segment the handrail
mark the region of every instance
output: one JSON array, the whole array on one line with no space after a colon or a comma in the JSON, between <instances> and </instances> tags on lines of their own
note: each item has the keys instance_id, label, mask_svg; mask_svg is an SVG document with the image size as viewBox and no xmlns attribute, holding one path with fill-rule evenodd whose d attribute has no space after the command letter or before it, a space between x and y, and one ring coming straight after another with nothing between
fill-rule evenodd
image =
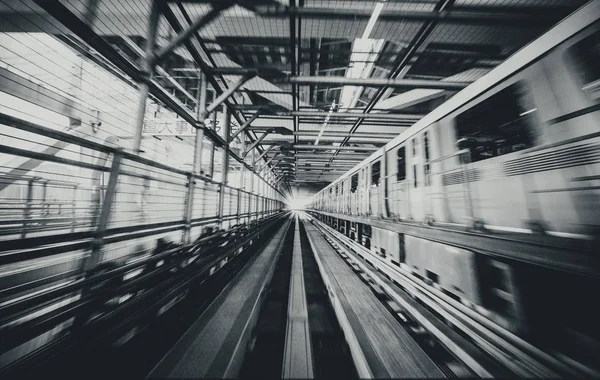
<instances>
[{"instance_id":1,"label":"handrail","mask_svg":"<svg viewBox=\"0 0 600 380\"><path fill-rule=\"evenodd\" d=\"M0 111L0 123L21 130L53 138L57 140L73 144L90 149L113 154L119 150L119 148L88 140L84 138L43 126L32 122L26 121L4 113ZM120 151L124 158L143 164L174 173L186 176L190 175L197 179L201 179L211 183L220 184L220 183L204 176L185 171L145 158L139 156L130 152ZM281 195L279 191L261 177L259 177L272 188ZM229 154L239 158L232 150ZM243 163L246 168L251 169L250 165ZM93 169L92 164L84 164ZM97 169L98 170L108 171L108 168L104 169Z\"/></svg>"},{"instance_id":2,"label":"handrail","mask_svg":"<svg viewBox=\"0 0 600 380\"><path fill-rule=\"evenodd\" d=\"M114 154L119 148L88 140L78 136L75 136L30 122L0 112L0 122L15 128L25 131L35 133L90 149ZM97 165L80 162L42 153L32 152L8 146L0 145L0 151L5 153L61 163L107 172L110 171L110 168ZM198 179L212 184L221 185L221 183L205 176L178 169L128 152L121 152L123 158L159 169L165 170L186 177L191 175L194 179ZM125 170L120 171L125 175L143 178L152 178ZM256 193L252 193L246 190L234 187L230 185L224 185L224 187L242 191L248 194L259 195ZM160 182L169 182L161 179Z\"/></svg>"},{"instance_id":3,"label":"handrail","mask_svg":"<svg viewBox=\"0 0 600 380\"><path fill-rule=\"evenodd\" d=\"M0 315L9 315L0 321L0 325L5 326L15 319L15 315L21 313L41 304L41 308L48 303L56 300L61 297L93 285L116 278L128 272L162 260L169 257L176 258L172 263L159 270L155 270L143 275L145 281L139 281L141 277L135 280L139 284L155 278L167 270L178 266L183 262L191 257L197 257L198 253L192 256L183 252L191 252L193 248L199 246L215 236L210 235L191 244L170 249L155 255L123 265L107 272L84 279L77 280L62 287L21 299L12 303L0 306ZM215 257L212 261L218 260L223 256L235 251L267 229L285 213L279 213L263 219L264 225L255 233L240 240L236 239L230 249L221 255ZM70 315L61 315L55 310L28 321L12 326L0 330L10 330L21 329L26 332L38 320L43 321L47 316L46 314L58 314L51 318L56 318L65 320L71 317ZM3 350L0 351L5 352L6 346L14 346L20 344L19 340L30 338L22 334L10 333L14 338L1 343ZM62 308L70 310L71 315L91 301L87 298L83 298ZM128 285L126 288L121 290L128 290ZM48 323L48 327L53 324ZM55 325L62 322L58 321Z\"/></svg>"}]
</instances>

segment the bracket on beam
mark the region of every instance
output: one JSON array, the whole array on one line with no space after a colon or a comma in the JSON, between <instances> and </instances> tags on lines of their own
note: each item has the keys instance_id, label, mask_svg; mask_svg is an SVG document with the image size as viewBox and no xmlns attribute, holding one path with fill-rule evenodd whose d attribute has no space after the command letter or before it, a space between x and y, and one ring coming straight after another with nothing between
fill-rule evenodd
<instances>
[{"instance_id":1,"label":"bracket on beam","mask_svg":"<svg viewBox=\"0 0 600 380\"><path fill-rule=\"evenodd\" d=\"M243 157L245 158L249 152L253 150L270 132L271 131L267 130L254 141L250 147L243 153Z\"/></svg>"},{"instance_id":2,"label":"bracket on beam","mask_svg":"<svg viewBox=\"0 0 600 380\"><path fill-rule=\"evenodd\" d=\"M169 44L153 54L152 58L150 60L153 66L157 64L167 56L171 52L191 37L196 32L201 28L209 23L217 17L220 13L222 11L234 5L236 1L228 0L222 0L213 2L211 10L202 16L186 29L184 30L169 42Z\"/></svg>"},{"instance_id":3,"label":"bracket on beam","mask_svg":"<svg viewBox=\"0 0 600 380\"><path fill-rule=\"evenodd\" d=\"M209 114L215 111L220 104L221 104L238 89L245 83L253 77L252 75L244 75L240 80L230 87L225 91L207 107L203 115L200 115L200 120L204 120L207 116Z\"/></svg>"},{"instance_id":4,"label":"bracket on beam","mask_svg":"<svg viewBox=\"0 0 600 380\"><path fill-rule=\"evenodd\" d=\"M259 110L248 120L233 134L229 140L230 144L238 135L249 127L253 121L254 121L261 115L262 111L263 110L259 108Z\"/></svg>"},{"instance_id":5,"label":"bracket on beam","mask_svg":"<svg viewBox=\"0 0 600 380\"><path fill-rule=\"evenodd\" d=\"M253 166L254 166L268 153L277 145L274 144L272 145L271 145L253 162Z\"/></svg>"},{"instance_id":6,"label":"bracket on beam","mask_svg":"<svg viewBox=\"0 0 600 380\"><path fill-rule=\"evenodd\" d=\"M262 172L275 158L283 156L281 153L277 153L279 154L272 155L274 156L269 159L268 159L266 163L257 170L258 173Z\"/></svg>"}]
</instances>

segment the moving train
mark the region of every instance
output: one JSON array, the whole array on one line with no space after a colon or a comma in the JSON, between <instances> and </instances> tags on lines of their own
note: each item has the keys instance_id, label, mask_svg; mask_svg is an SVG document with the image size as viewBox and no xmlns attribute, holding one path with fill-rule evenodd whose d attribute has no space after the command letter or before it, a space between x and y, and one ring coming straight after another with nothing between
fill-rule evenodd
<instances>
[{"instance_id":1,"label":"moving train","mask_svg":"<svg viewBox=\"0 0 600 380\"><path fill-rule=\"evenodd\" d=\"M514 274L515 267L499 260L483 258L474 251L376 227L369 221L378 220L420 223L437 227L466 229L480 233L541 234L576 240L596 240L599 234L600 216L600 1L593 1L584 6L486 75L460 92L345 174L316 194L307 208L352 238L395 265L404 266L467 302L484 307L498 322L515 331L523 330L519 290Z\"/></svg>"}]
</instances>

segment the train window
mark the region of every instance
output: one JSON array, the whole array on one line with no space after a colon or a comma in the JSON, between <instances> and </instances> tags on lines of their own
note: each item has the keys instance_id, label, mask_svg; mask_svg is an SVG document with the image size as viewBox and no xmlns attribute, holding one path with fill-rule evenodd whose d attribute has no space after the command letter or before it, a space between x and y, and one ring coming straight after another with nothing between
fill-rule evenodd
<instances>
[{"instance_id":1,"label":"train window","mask_svg":"<svg viewBox=\"0 0 600 380\"><path fill-rule=\"evenodd\" d=\"M528 94L525 87L521 83L516 83L497 93L456 117L455 126L458 140L457 144L460 149L469 149L471 154L471 161L475 162L532 147L534 143L533 133L527 115L532 112L522 107L527 103L526 98Z\"/></svg>"},{"instance_id":2,"label":"train window","mask_svg":"<svg viewBox=\"0 0 600 380\"><path fill-rule=\"evenodd\" d=\"M371 182L372 186L378 186L380 182L381 172L381 163L380 161L376 161L376 162L372 164L371 171Z\"/></svg>"},{"instance_id":3,"label":"train window","mask_svg":"<svg viewBox=\"0 0 600 380\"><path fill-rule=\"evenodd\" d=\"M416 189L417 185L417 166L415 165L413 165L413 185Z\"/></svg>"},{"instance_id":4,"label":"train window","mask_svg":"<svg viewBox=\"0 0 600 380\"><path fill-rule=\"evenodd\" d=\"M429 151L429 144L428 131L425 131L423 135L424 144L425 160L427 163L429 160L429 156L430 158Z\"/></svg>"},{"instance_id":5,"label":"train window","mask_svg":"<svg viewBox=\"0 0 600 380\"><path fill-rule=\"evenodd\" d=\"M358 185L358 173L357 173L351 176L351 193L355 193L357 189Z\"/></svg>"},{"instance_id":6,"label":"train window","mask_svg":"<svg viewBox=\"0 0 600 380\"><path fill-rule=\"evenodd\" d=\"M429 187L430 183L430 168L429 161L430 157L429 146L429 138L428 131L426 131L423 135L423 143L425 155L424 174L424 185Z\"/></svg>"},{"instance_id":7,"label":"train window","mask_svg":"<svg viewBox=\"0 0 600 380\"><path fill-rule=\"evenodd\" d=\"M418 140L415 138L413 139L412 140L412 152L413 156L416 156L416 149Z\"/></svg>"},{"instance_id":8,"label":"train window","mask_svg":"<svg viewBox=\"0 0 600 380\"><path fill-rule=\"evenodd\" d=\"M568 54L573 58L573 71L579 78L583 85L582 90L590 94L595 99L600 100L600 65L597 63L600 62L600 30L578 42L568 49Z\"/></svg>"},{"instance_id":9,"label":"train window","mask_svg":"<svg viewBox=\"0 0 600 380\"><path fill-rule=\"evenodd\" d=\"M402 181L406 179L406 168L405 151L405 147L402 147L398 149L397 154L397 181Z\"/></svg>"}]
</instances>

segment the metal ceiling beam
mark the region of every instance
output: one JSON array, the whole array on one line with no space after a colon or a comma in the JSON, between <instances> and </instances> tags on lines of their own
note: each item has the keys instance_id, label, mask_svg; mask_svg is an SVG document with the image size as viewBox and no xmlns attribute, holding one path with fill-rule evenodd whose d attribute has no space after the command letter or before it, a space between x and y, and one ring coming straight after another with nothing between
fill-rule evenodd
<instances>
[{"instance_id":1,"label":"metal ceiling beam","mask_svg":"<svg viewBox=\"0 0 600 380\"><path fill-rule=\"evenodd\" d=\"M355 132L354 134L350 134L347 132L327 131L322 133L322 137L367 137L380 138L393 139L399 135L396 133L391 133L369 132ZM300 130L293 133L301 136L318 136L320 131L306 130Z\"/></svg>"},{"instance_id":2,"label":"metal ceiling beam","mask_svg":"<svg viewBox=\"0 0 600 380\"><path fill-rule=\"evenodd\" d=\"M147 78L133 62L123 56L109 43L103 38L96 34L89 24L81 20L60 2L44 0L34 0L36 4L63 25L101 55L130 77L137 81L147 80ZM187 122L197 128L201 125L192 113L160 85L154 81L150 79L149 84L150 93L180 116ZM161 10L177 33L182 29L169 7L165 7ZM212 129L206 128L205 135L209 138L218 146L226 146L226 142ZM203 61L189 40L184 43L197 63L202 69ZM212 77L210 82L216 90L220 92L218 84ZM242 162L241 158L232 151L231 156L238 162ZM249 170L254 170L250 165L245 164Z\"/></svg>"},{"instance_id":3,"label":"metal ceiling beam","mask_svg":"<svg viewBox=\"0 0 600 380\"><path fill-rule=\"evenodd\" d=\"M191 42L189 39L182 42L198 66L201 72L205 73L210 83L217 93L222 93L223 91L214 77L209 74L211 68L206 64L195 47ZM170 25L176 33L181 33L183 29L178 19L169 6L164 6L162 12ZM206 134L212 136L213 141L220 143L224 147L228 147L228 144L213 130L207 127ZM248 164L240 157L232 151L230 151L234 159L239 162L243 162L246 168L255 173L266 182L270 183L268 180L256 173L253 167ZM233 109L230 102L226 100L225 105L232 111L232 115L241 126L243 123ZM178 2L178 6L184 17L189 24L193 24L192 23L180 2ZM193 35L200 41L202 41L196 31ZM246 132L250 140L252 138L250 134Z\"/></svg>"},{"instance_id":4,"label":"metal ceiling beam","mask_svg":"<svg viewBox=\"0 0 600 380\"><path fill-rule=\"evenodd\" d=\"M160 66L156 66L155 68L158 74L166 79L190 100L195 104L198 100L191 94L178 82L165 70ZM121 36L122 40L139 59L144 58L145 52L132 40L127 36Z\"/></svg>"},{"instance_id":5,"label":"metal ceiling beam","mask_svg":"<svg viewBox=\"0 0 600 380\"><path fill-rule=\"evenodd\" d=\"M297 152L296 157L303 159L317 158L318 159L329 159L329 155L332 153L320 153L320 154L305 152ZM343 155L341 154L335 157L335 159L346 160L354 160L361 161L370 153L366 152L356 152L351 155ZM364 154L366 156L360 156Z\"/></svg>"},{"instance_id":6,"label":"metal ceiling beam","mask_svg":"<svg viewBox=\"0 0 600 380\"><path fill-rule=\"evenodd\" d=\"M298 149L321 150L351 150L358 151L373 152L379 149L378 147L363 147L365 146L357 147L345 146L323 145L317 145L299 144L295 144L293 149Z\"/></svg>"},{"instance_id":7,"label":"metal ceiling beam","mask_svg":"<svg viewBox=\"0 0 600 380\"><path fill-rule=\"evenodd\" d=\"M515 11L503 13L495 12L486 12L479 8L475 11L468 11L464 7L462 11L445 11L435 12L388 10L382 10L378 17L380 21L410 21L425 22L432 21L444 23L479 25L503 25L508 26L521 25L533 27L547 26L559 20L558 15L549 13L528 13ZM271 18L291 17L296 16L305 19L341 19L360 20L369 19L372 15L372 8L321 8L317 7L303 8L291 6L283 7L258 6L253 9L260 17Z\"/></svg>"},{"instance_id":8,"label":"metal ceiling beam","mask_svg":"<svg viewBox=\"0 0 600 380\"><path fill-rule=\"evenodd\" d=\"M320 76L313 77L307 76L291 76L291 77L275 80L278 81L293 83L303 85L328 84L333 84L370 87L382 87L412 89L435 89L459 91L467 87L471 82L454 82L446 81L424 80L398 79L376 78L350 78L342 77Z\"/></svg>"},{"instance_id":9,"label":"metal ceiling beam","mask_svg":"<svg viewBox=\"0 0 600 380\"><path fill-rule=\"evenodd\" d=\"M329 116L332 118L359 118L361 117L365 118L387 120L403 120L416 122L426 115L422 114L395 114L373 113L366 114L347 112L334 112ZM284 116L315 117L327 117L328 113L327 112L309 111L294 111L286 113L287 112L277 113L277 115Z\"/></svg>"},{"instance_id":10,"label":"metal ceiling beam","mask_svg":"<svg viewBox=\"0 0 600 380\"><path fill-rule=\"evenodd\" d=\"M408 71L406 69L415 55L429 37L437 25L437 20L431 20L423 24L409 44L403 57L397 62L395 67L390 72L388 80L393 80L399 77L402 78ZM368 114L374 108L384 95L387 90L385 87L381 87L371 99L362 113ZM454 4L455 0L439 0L434 8L434 13L441 14L451 8ZM354 133L359 127L365 119L360 117L350 129L350 133ZM341 145L347 144L350 138L345 138ZM340 154L338 149L333 156Z\"/></svg>"}]
</instances>

